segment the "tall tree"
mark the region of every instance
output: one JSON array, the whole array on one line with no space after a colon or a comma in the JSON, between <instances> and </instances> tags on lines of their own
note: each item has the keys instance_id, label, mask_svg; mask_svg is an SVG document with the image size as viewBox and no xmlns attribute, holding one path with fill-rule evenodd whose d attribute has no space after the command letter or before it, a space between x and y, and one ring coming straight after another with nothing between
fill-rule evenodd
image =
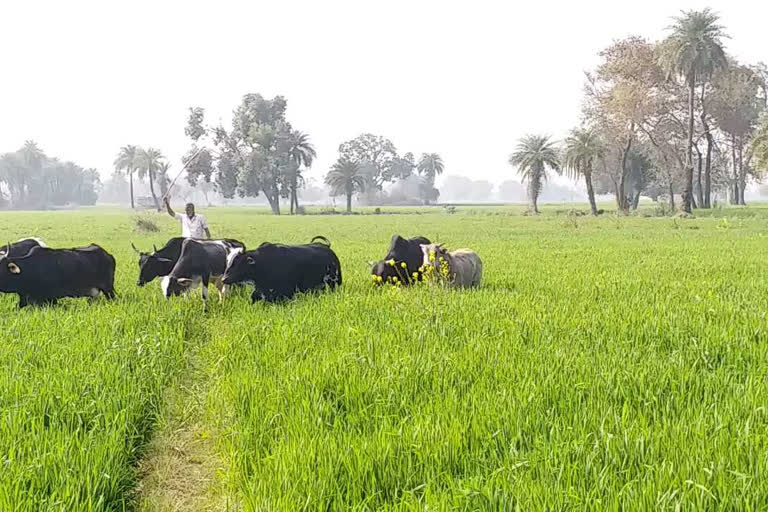
<instances>
[{"instance_id":1,"label":"tall tree","mask_svg":"<svg viewBox=\"0 0 768 512\"><path fill-rule=\"evenodd\" d=\"M754 69L732 61L727 69L720 71L713 80L712 113L718 127L727 137L731 150L732 172L731 199L734 204L745 204L744 197L748 173L750 169L750 157L743 158L744 150L755 130L761 113L765 110L764 102L760 97L761 79Z\"/></svg>"},{"instance_id":2,"label":"tall tree","mask_svg":"<svg viewBox=\"0 0 768 512\"><path fill-rule=\"evenodd\" d=\"M664 44L664 50L661 56L662 64L669 74L681 77L688 88L688 107L687 148L685 155L685 169L682 211L691 214L693 191L693 154L695 119L696 88L698 84L706 84L716 70L725 67L727 63L722 41L726 36L724 29L719 23L719 16L708 8L701 11L684 11L681 16L674 18L675 22L670 28L671 32Z\"/></svg>"},{"instance_id":3,"label":"tall tree","mask_svg":"<svg viewBox=\"0 0 768 512\"><path fill-rule=\"evenodd\" d=\"M138 163L138 147L134 145L128 145L120 148L118 155L114 162L115 169L126 173L129 177L130 193L130 198L131 208L135 209L133 179L133 175L139 166Z\"/></svg>"},{"instance_id":4,"label":"tall tree","mask_svg":"<svg viewBox=\"0 0 768 512\"><path fill-rule=\"evenodd\" d=\"M140 179L148 177L151 194L157 211L161 211L160 204L154 189L154 185L156 178L164 157L159 150L150 147L146 149L142 148L138 149L137 157L138 167L138 175Z\"/></svg>"},{"instance_id":5,"label":"tall tree","mask_svg":"<svg viewBox=\"0 0 768 512\"><path fill-rule=\"evenodd\" d=\"M630 173L629 159L634 147L639 143L638 139L643 125L651 115L655 102L654 88L662 81L663 75L657 63L653 45L638 37L631 37L615 42L599 53L602 61L595 71L586 75L584 113L588 124L599 130L605 146L605 156L600 159L598 170L601 176L607 177L611 182L618 209L625 212L630 209L631 203L625 190Z\"/></svg>"},{"instance_id":6,"label":"tall tree","mask_svg":"<svg viewBox=\"0 0 768 512\"><path fill-rule=\"evenodd\" d=\"M434 186L436 177L444 172L444 164L440 155L436 153L423 153L420 158L417 167L419 174L423 176L424 180L422 187L422 198L426 204L429 204L431 199L438 196L439 193Z\"/></svg>"},{"instance_id":7,"label":"tall tree","mask_svg":"<svg viewBox=\"0 0 768 512\"><path fill-rule=\"evenodd\" d=\"M605 156L605 148L596 130L589 128L578 128L572 130L570 135L566 138L563 165L565 171L572 178L576 180L584 176L591 210L593 215L598 215L592 178L595 163Z\"/></svg>"},{"instance_id":8,"label":"tall tree","mask_svg":"<svg viewBox=\"0 0 768 512\"><path fill-rule=\"evenodd\" d=\"M280 199L290 197L292 180L300 169L295 156L293 130L286 118L287 101L280 95L268 100L258 94L246 94L233 114L231 131L221 126L209 128L204 125L204 110L199 108L191 109L185 132L194 142L193 151L204 141L214 147L207 148L195 159L203 163L194 162L196 168L188 169L188 180L196 179L201 175L209 182L214 172L216 186L225 198L232 198L236 192L242 197L254 197L264 194L274 214L280 215Z\"/></svg>"},{"instance_id":9,"label":"tall tree","mask_svg":"<svg viewBox=\"0 0 768 512\"><path fill-rule=\"evenodd\" d=\"M290 198L290 213L298 212L299 207L298 200L298 187L303 184L303 178L301 174L301 168L309 169L317 155L314 147L311 143L308 135L299 131L292 131L290 138L290 153L296 165L296 170L290 178L291 187Z\"/></svg>"},{"instance_id":10,"label":"tall tree","mask_svg":"<svg viewBox=\"0 0 768 512\"><path fill-rule=\"evenodd\" d=\"M164 161L159 164L157 171L157 179L160 190L161 197L166 197L168 192L168 188L170 181L168 175L170 168L170 162Z\"/></svg>"},{"instance_id":11,"label":"tall tree","mask_svg":"<svg viewBox=\"0 0 768 512\"><path fill-rule=\"evenodd\" d=\"M392 181L396 176L398 154L394 144L387 138L367 133L339 145L339 151L340 155L350 161L356 162L367 175L370 183L376 190L381 190L384 183Z\"/></svg>"},{"instance_id":12,"label":"tall tree","mask_svg":"<svg viewBox=\"0 0 768 512\"><path fill-rule=\"evenodd\" d=\"M335 196L340 195L346 195L347 213L351 213L352 201L352 197L354 193L360 193L365 191L367 178L363 172L361 165L345 156L341 156L336 162L327 174L325 178L325 183L331 187L331 195Z\"/></svg>"},{"instance_id":13,"label":"tall tree","mask_svg":"<svg viewBox=\"0 0 768 512\"><path fill-rule=\"evenodd\" d=\"M560 172L560 162L556 145L548 136L534 135L527 135L520 140L515 151L509 156L509 163L517 167L523 181L528 181L529 213L538 214L537 200L542 188L543 184L547 179L547 168Z\"/></svg>"},{"instance_id":14,"label":"tall tree","mask_svg":"<svg viewBox=\"0 0 768 512\"><path fill-rule=\"evenodd\" d=\"M750 149L750 153L754 155L755 165L758 171L763 173L768 172L768 114L764 114L758 129L752 141Z\"/></svg>"}]
</instances>

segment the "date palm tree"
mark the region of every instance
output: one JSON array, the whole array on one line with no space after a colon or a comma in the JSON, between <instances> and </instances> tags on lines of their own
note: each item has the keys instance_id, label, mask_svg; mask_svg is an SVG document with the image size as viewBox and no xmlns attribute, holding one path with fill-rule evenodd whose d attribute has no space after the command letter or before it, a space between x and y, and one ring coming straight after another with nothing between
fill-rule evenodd
<instances>
[{"instance_id":1,"label":"date palm tree","mask_svg":"<svg viewBox=\"0 0 768 512\"><path fill-rule=\"evenodd\" d=\"M325 177L325 183L331 187L331 195L335 196L345 194L347 201L347 213L351 212L352 197L355 192L360 193L365 191L366 176L361 167L358 163L345 157L340 157Z\"/></svg>"},{"instance_id":2,"label":"date palm tree","mask_svg":"<svg viewBox=\"0 0 768 512\"><path fill-rule=\"evenodd\" d=\"M115 169L120 172L124 172L129 175L130 191L130 195L131 209L135 208L134 198L133 175L138 167L138 147L134 145L128 145L121 148L114 162Z\"/></svg>"},{"instance_id":3,"label":"date palm tree","mask_svg":"<svg viewBox=\"0 0 768 512\"><path fill-rule=\"evenodd\" d=\"M537 200L542 188L543 184L548 178L547 173L548 168L557 172L560 172L560 161L556 144L548 136L536 135L525 135L518 143L515 152L510 155L509 160L510 164L517 167L523 182L528 181L529 213L538 214Z\"/></svg>"},{"instance_id":4,"label":"date palm tree","mask_svg":"<svg viewBox=\"0 0 768 512\"><path fill-rule=\"evenodd\" d=\"M696 87L700 83L704 86L711 78L716 70L726 67L727 61L722 41L727 36L723 28L719 23L719 16L707 7L701 11L683 11L681 16L674 18L675 23L670 27L671 33L664 42L660 62L670 76L677 75L683 79L688 89L688 104L689 110L687 132L688 141L687 145L682 211L690 215L693 195L693 157Z\"/></svg>"},{"instance_id":5,"label":"date palm tree","mask_svg":"<svg viewBox=\"0 0 768 512\"><path fill-rule=\"evenodd\" d=\"M290 210L293 215L294 209L294 205L297 212L299 207L297 193L298 186L304 181L301 175L301 169L302 165L306 169L310 168L316 156L316 151L310 140L308 135L300 131L292 131L291 137L290 155L297 167L291 178L291 203Z\"/></svg>"},{"instance_id":6,"label":"date palm tree","mask_svg":"<svg viewBox=\"0 0 768 512\"><path fill-rule=\"evenodd\" d=\"M170 162L164 161L159 164L156 175L157 175L158 184L160 188L160 193L162 198L166 197L168 190L169 181L168 174L170 167Z\"/></svg>"},{"instance_id":7,"label":"date palm tree","mask_svg":"<svg viewBox=\"0 0 768 512\"><path fill-rule=\"evenodd\" d=\"M417 165L417 171L426 178L425 188L429 192L424 196L426 204L429 204L429 195L435 191L434 186L435 178L443 173L444 169L444 164L439 154L435 153L423 153Z\"/></svg>"},{"instance_id":8,"label":"date palm tree","mask_svg":"<svg viewBox=\"0 0 768 512\"><path fill-rule=\"evenodd\" d=\"M159 150L150 147L146 149L139 148L137 153L138 171L139 178L142 179L146 176L149 180L150 191L157 211L161 211L160 205L154 187L154 183L161 164L164 157Z\"/></svg>"},{"instance_id":9,"label":"date palm tree","mask_svg":"<svg viewBox=\"0 0 768 512\"><path fill-rule=\"evenodd\" d=\"M594 129L577 129L573 129L565 141L565 149L563 157L563 168L568 176L577 181L582 175L585 180L591 210L593 215L598 216L592 179L592 174L595 162L604 156L605 149L599 136Z\"/></svg>"}]
</instances>

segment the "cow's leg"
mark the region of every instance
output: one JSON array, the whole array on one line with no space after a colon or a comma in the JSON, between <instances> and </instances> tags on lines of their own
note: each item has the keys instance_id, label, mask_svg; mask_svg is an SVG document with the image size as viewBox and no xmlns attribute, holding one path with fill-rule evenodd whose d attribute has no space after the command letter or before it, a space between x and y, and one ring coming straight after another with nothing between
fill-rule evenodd
<instances>
[{"instance_id":1,"label":"cow's leg","mask_svg":"<svg viewBox=\"0 0 768 512\"><path fill-rule=\"evenodd\" d=\"M19 295L19 301L17 306L19 310L25 307L29 304L27 297L23 295Z\"/></svg>"},{"instance_id":2,"label":"cow's leg","mask_svg":"<svg viewBox=\"0 0 768 512\"><path fill-rule=\"evenodd\" d=\"M207 312L208 310L208 292L209 276L203 275L201 280L202 284L202 295L204 303L204 311Z\"/></svg>"},{"instance_id":3,"label":"cow's leg","mask_svg":"<svg viewBox=\"0 0 768 512\"><path fill-rule=\"evenodd\" d=\"M277 290L271 289L264 294L264 300L270 303L274 303L289 299L295 294L289 293Z\"/></svg>"},{"instance_id":4,"label":"cow's leg","mask_svg":"<svg viewBox=\"0 0 768 512\"><path fill-rule=\"evenodd\" d=\"M219 277L215 278L214 283L219 293L220 301L223 301L229 293L229 286L223 283L223 279L220 275Z\"/></svg>"},{"instance_id":5,"label":"cow's leg","mask_svg":"<svg viewBox=\"0 0 768 512\"><path fill-rule=\"evenodd\" d=\"M251 295L252 304L262 300L265 300L266 298L265 294L257 288L255 288Z\"/></svg>"}]
</instances>

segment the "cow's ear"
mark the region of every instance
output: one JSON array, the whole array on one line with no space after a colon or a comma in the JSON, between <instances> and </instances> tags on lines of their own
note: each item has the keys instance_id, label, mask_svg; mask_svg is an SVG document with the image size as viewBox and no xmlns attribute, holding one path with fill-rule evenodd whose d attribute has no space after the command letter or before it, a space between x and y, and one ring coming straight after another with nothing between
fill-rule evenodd
<instances>
[{"instance_id":1,"label":"cow's ear","mask_svg":"<svg viewBox=\"0 0 768 512\"><path fill-rule=\"evenodd\" d=\"M188 285L192 283L193 281L192 279L186 278L178 278L177 281L180 284L184 285Z\"/></svg>"},{"instance_id":2,"label":"cow's ear","mask_svg":"<svg viewBox=\"0 0 768 512\"><path fill-rule=\"evenodd\" d=\"M14 263L9 263L8 266L9 271L14 274L19 274L21 273L21 269Z\"/></svg>"},{"instance_id":3,"label":"cow's ear","mask_svg":"<svg viewBox=\"0 0 768 512\"><path fill-rule=\"evenodd\" d=\"M255 262L251 256L247 256L247 260L246 260L249 265L251 265L255 264Z\"/></svg>"}]
</instances>

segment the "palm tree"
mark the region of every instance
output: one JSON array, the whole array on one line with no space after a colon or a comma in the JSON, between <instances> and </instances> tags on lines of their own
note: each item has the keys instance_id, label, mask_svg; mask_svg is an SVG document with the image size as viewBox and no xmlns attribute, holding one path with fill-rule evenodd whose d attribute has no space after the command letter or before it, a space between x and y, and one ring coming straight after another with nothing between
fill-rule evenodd
<instances>
[{"instance_id":1,"label":"palm tree","mask_svg":"<svg viewBox=\"0 0 768 512\"><path fill-rule=\"evenodd\" d=\"M434 183L436 176L441 175L444 169L444 164L439 154L435 153L423 153L417 165L417 171L424 176L427 182L424 187L431 193L434 188ZM429 205L429 197L426 195L425 203Z\"/></svg>"},{"instance_id":2,"label":"palm tree","mask_svg":"<svg viewBox=\"0 0 768 512\"><path fill-rule=\"evenodd\" d=\"M37 143L31 140L27 140L21 150L21 152L24 162L28 167L36 169L40 168L45 157L44 152L38 147Z\"/></svg>"},{"instance_id":3,"label":"palm tree","mask_svg":"<svg viewBox=\"0 0 768 512\"><path fill-rule=\"evenodd\" d=\"M161 197L166 197L168 190L169 181L168 174L170 167L170 163L164 161L159 164L157 171L157 178L160 189Z\"/></svg>"},{"instance_id":4,"label":"palm tree","mask_svg":"<svg viewBox=\"0 0 768 512\"><path fill-rule=\"evenodd\" d=\"M131 208L135 209L134 199L133 178L133 174L138 167L138 148L134 145L128 145L121 148L114 162L115 169L118 171L123 171L129 176Z\"/></svg>"},{"instance_id":5,"label":"palm tree","mask_svg":"<svg viewBox=\"0 0 768 512\"><path fill-rule=\"evenodd\" d=\"M585 180L591 209L593 215L598 216L592 179L592 174L595 161L603 157L605 153L605 149L599 136L594 129L574 129L566 139L563 166L568 176L575 180L583 176Z\"/></svg>"},{"instance_id":6,"label":"palm tree","mask_svg":"<svg viewBox=\"0 0 768 512\"><path fill-rule=\"evenodd\" d=\"M677 75L684 79L688 89L689 116L688 121L688 139L682 210L690 215L693 195L693 147L696 86L699 82L703 86L709 81L716 70L726 67L727 61L722 41L727 36L722 26L718 24L719 16L708 8L701 11L683 11L681 16L674 18L675 22L670 28L671 32L664 44L660 62L669 75Z\"/></svg>"},{"instance_id":7,"label":"palm tree","mask_svg":"<svg viewBox=\"0 0 768 512\"><path fill-rule=\"evenodd\" d=\"M325 177L325 183L331 187L331 195L335 196L345 194L347 199L347 213L351 212L352 195L356 192L361 193L365 191L366 177L358 163L345 157L340 157Z\"/></svg>"},{"instance_id":8,"label":"palm tree","mask_svg":"<svg viewBox=\"0 0 768 512\"><path fill-rule=\"evenodd\" d=\"M444 169L444 164L439 154L435 153L423 153L417 165L418 172L423 175L434 180L435 176L441 175Z\"/></svg>"},{"instance_id":9,"label":"palm tree","mask_svg":"<svg viewBox=\"0 0 768 512\"><path fill-rule=\"evenodd\" d=\"M291 158L297 166L296 170L293 174L291 181L291 206L290 208L292 215L294 211L294 205L297 212L299 207L297 193L299 182L303 181L300 170L301 166L307 169L311 166L317 155L314 147L311 143L308 135L300 131L293 131L291 134L291 146L289 150Z\"/></svg>"},{"instance_id":10,"label":"palm tree","mask_svg":"<svg viewBox=\"0 0 768 512\"><path fill-rule=\"evenodd\" d=\"M529 213L538 214L537 200L542 188L543 183L547 178L547 168L560 172L560 162L556 145L549 136L533 135L526 135L519 142L514 153L509 156L509 164L517 167L521 175L523 182L528 181Z\"/></svg>"},{"instance_id":11,"label":"palm tree","mask_svg":"<svg viewBox=\"0 0 768 512\"><path fill-rule=\"evenodd\" d=\"M150 191L154 201L157 211L161 211L160 204L157 198L154 188L154 184L157 172L164 157L159 150L151 147L147 149L139 148L137 156L138 162L138 175L141 180L146 176L149 178Z\"/></svg>"}]
</instances>

